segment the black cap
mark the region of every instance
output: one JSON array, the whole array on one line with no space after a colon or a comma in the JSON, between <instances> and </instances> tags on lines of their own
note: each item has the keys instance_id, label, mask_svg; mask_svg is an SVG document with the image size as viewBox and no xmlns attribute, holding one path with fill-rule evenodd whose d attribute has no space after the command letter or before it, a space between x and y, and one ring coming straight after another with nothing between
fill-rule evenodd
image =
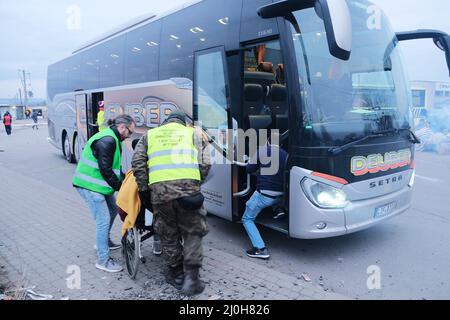
<instances>
[{"instance_id":1,"label":"black cap","mask_svg":"<svg viewBox=\"0 0 450 320\"><path fill-rule=\"evenodd\" d=\"M177 119L183 122L184 123L186 123L186 114L181 110L177 109L173 111L172 112L169 116L168 115L167 121L173 119Z\"/></svg>"}]
</instances>

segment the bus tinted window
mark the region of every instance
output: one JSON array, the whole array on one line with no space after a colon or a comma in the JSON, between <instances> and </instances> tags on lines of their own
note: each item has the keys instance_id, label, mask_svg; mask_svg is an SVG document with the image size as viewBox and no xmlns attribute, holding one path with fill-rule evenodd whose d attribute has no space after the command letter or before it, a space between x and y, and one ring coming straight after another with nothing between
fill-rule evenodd
<instances>
[{"instance_id":1,"label":"bus tinted window","mask_svg":"<svg viewBox=\"0 0 450 320\"><path fill-rule=\"evenodd\" d=\"M174 77L180 77L192 79L193 65L193 33L189 34L189 31L185 32L188 24L186 20L189 20L189 16L179 14L178 12L165 18L163 22L163 27L161 43L160 79L168 79Z\"/></svg>"},{"instance_id":2,"label":"bus tinted window","mask_svg":"<svg viewBox=\"0 0 450 320\"><path fill-rule=\"evenodd\" d=\"M67 59L67 64L65 65L67 81L66 84L66 88L65 92L72 92L80 88L80 80L81 72L80 74L81 64L81 59L80 55L75 55Z\"/></svg>"},{"instance_id":3,"label":"bus tinted window","mask_svg":"<svg viewBox=\"0 0 450 320\"><path fill-rule=\"evenodd\" d=\"M98 88L99 84L99 71L100 61L97 54L98 50L98 47L94 47L82 53L81 54L81 88L85 90L96 88Z\"/></svg>"},{"instance_id":4,"label":"bus tinted window","mask_svg":"<svg viewBox=\"0 0 450 320\"><path fill-rule=\"evenodd\" d=\"M67 92L67 85L69 66L68 61L67 59L58 63L59 67L58 73L58 77L57 90L56 88L57 93L62 93Z\"/></svg>"},{"instance_id":5,"label":"bus tinted window","mask_svg":"<svg viewBox=\"0 0 450 320\"><path fill-rule=\"evenodd\" d=\"M100 78L100 87L104 88L123 85L124 81L124 54L125 36L122 36L112 39L105 43L99 46L99 50Z\"/></svg>"},{"instance_id":6,"label":"bus tinted window","mask_svg":"<svg viewBox=\"0 0 450 320\"><path fill-rule=\"evenodd\" d=\"M196 61L195 80L196 92L194 104L198 107L197 113L197 117L203 126L209 129L217 129L221 127L227 126L227 104L225 74L223 57L221 51L217 49L217 51L199 55Z\"/></svg>"},{"instance_id":7,"label":"bus tinted window","mask_svg":"<svg viewBox=\"0 0 450 320\"><path fill-rule=\"evenodd\" d=\"M228 37L237 38L237 31L236 27L239 22L239 10L241 6L241 0L221 1L208 1L208 0L187 8L164 19L161 42L160 78L165 79L173 77L186 77L192 80L193 64L193 52L212 47L225 45ZM236 34L231 34L234 30Z\"/></svg>"},{"instance_id":8,"label":"bus tinted window","mask_svg":"<svg viewBox=\"0 0 450 320\"><path fill-rule=\"evenodd\" d=\"M48 70L47 81L47 94L49 99L52 100L54 96L56 93L56 89L58 78L58 65L56 64L52 64L54 65L49 66Z\"/></svg>"},{"instance_id":9,"label":"bus tinted window","mask_svg":"<svg viewBox=\"0 0 450 320\"><path fill-rule=\"evenodd\" d=\"M129 84L153 81L157 80L158 78L159 51L160 43L161 21L155 21L153 23L146 25L131 32L126 37L126 43L125 47L126 53L125 83Z\"/></svg>"}]
</instances>

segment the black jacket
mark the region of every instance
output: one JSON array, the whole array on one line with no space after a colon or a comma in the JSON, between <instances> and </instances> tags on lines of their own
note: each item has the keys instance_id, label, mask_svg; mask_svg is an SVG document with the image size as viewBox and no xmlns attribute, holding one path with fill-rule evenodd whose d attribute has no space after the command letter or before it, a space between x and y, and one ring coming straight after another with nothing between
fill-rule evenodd
<instances>
[{"instance_id":1,"label":"black jacket","mask_svg":"<svg viewBox=\"0 0 450 320\"><path fill-rule=\"evenodd\" d=\"M121 184L120 180L117 177L112 168L115 153L116 149L116 143L113 137L108 136L95 141L91 146L94 157L97 158L100 172L105 181L116 191L120 190ZM115 126L111 126L111 128L114 132L119 140L121 140L120 134ZM119 143L120 153L121 151L121 144Z\"/></svg>"},{"instance_id":2,"label":"black jacket","mask_svg":"<svg viewBox=\"0 0 450 320\"><path fill-rule=\"evenodd\" d=\"M252 158L257 160L250 162L247 166L247 173L257 173L257 180L256 187L258 191L262 190L266 190L279 192L283 192L283 183L285 166L288 155L285 151L277 146L273 145L265 145L267 146L260 147L257 152ZM261 174L261 171L257 171L263 168L271 168L272 163L263 164L260 159L264 156L268 159L272 156L272 152L278 152L278 169L276 174L272 175L267 175Z\"/></svg>"}]
</instances>

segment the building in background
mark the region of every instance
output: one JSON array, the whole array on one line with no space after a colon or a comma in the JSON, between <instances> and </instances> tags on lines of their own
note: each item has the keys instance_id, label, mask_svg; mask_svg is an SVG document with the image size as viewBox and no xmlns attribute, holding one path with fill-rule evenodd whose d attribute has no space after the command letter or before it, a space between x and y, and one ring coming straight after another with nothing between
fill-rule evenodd
<instances>
[{"instance_id":1,"label":"building in background","mask_svg":"<svg viewBox=\"0 0 450 320\"><path fill-rule=\"evenodd\" d=\"M444 122L447 118L448 113L449 117L448 121L450 121L450 82L420 81L412 81L411 84L413 107L414 115L416 119L441 118ZM450 130L450 122L445 122L447 123L432 124L433 126L442 125L446 125ZM439 112L440 116L437 116Z\"/></svg>"},{"instance_id":2,"label":"building in background","mask_svg":"<svg viewBox=\"0 0 450 320\"><path fill-rule=\"evenodd\" d=\"M427 81L413 81L411 83L413 110L415 118L415 122L416 136L421 140L421 144L416 146L416 151L433 151L439 154L450 154L450 83Z\"/></svg>"},{"instance_id":3,"label":"building in background","mask_svg":"<svg viewBox=\"0 0 450 320\"><path fill-rule=\"evenodd\" d=\"M12 116L14 121L15 120L20 120L24 119L25 109L25 107L23 106L15 106L3 104L0 104L0 115L3 119L3 116L6 112L7 110Z\"/></svg>"}]
</instances>

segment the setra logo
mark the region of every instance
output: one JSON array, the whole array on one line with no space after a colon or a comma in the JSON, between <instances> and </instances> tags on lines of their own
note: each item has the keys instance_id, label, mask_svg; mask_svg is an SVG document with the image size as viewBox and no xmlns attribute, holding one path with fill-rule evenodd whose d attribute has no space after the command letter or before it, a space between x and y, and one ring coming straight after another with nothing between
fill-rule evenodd
<instances>
[{"instance_id":1,"label":"setra logo","mask_svg":"<svg viewBox=\"0 0 450 320\"><path fill-rule=\"evenodd\" d=\"M397 168L406 166L410 164L412 155L410 149L402 149L402 150L384 153L384 157L382 154L373 154L366 157L362 156L356 156L351 159L351 170L352 174L356 176L360 176L364 175L368 173L376 173L382 171L386 171Z\"/></svg>"}]
</instances>

